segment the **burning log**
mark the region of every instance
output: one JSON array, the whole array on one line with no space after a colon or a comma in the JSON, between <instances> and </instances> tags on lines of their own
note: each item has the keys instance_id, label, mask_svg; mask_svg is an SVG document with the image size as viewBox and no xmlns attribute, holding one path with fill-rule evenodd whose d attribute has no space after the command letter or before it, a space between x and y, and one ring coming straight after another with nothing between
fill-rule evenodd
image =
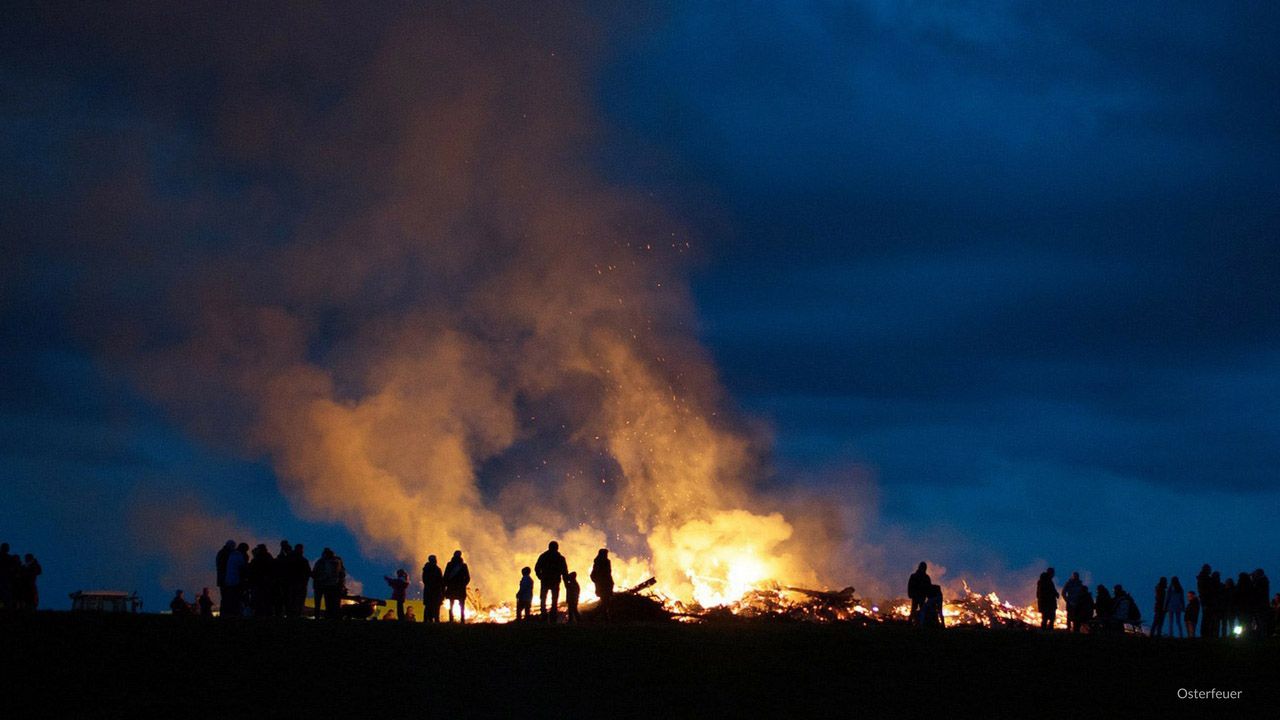
<instances>
[{"instance_id":1,"label":"burning log","mask_svg":"<svg viewBox=\"0 0 1280 720\"><path fill-rule=\"evenodd\" d=\"M655 577L650 577L650 578L630 588L623 590L616 594L634 594L651 587L655 585L657 581Z\"/></svg>"},{"instance_id":2,"label":"burning log","mask_svg":"<svg viewBox=\"0 0 1280 720\"><path fill-rule=\"evenodd\" d=\"M665 606L663 600L644 592L656 585L656 578L651 577L643 582L631 587L614 593L605 608L600 601L584 608L581 613L583 623L613 622L618 623L641 623L670 622L675 614Z\"/></svg>"}]
</instances>

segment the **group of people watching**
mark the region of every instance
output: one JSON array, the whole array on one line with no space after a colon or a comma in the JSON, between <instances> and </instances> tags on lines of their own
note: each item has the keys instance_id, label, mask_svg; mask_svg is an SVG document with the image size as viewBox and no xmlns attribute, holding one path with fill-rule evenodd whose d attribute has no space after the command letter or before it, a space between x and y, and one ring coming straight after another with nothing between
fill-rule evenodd
<instances>
[{"instance_id":1,"label":"group of people watching","mask_svg":"<svg viewBox=\"0 0 1280 720\"><path fill-rule=\"evenodd\" d=\"M467 591L471 578L469 569L463 558L462 550L455 550L450 560L442 570L438 564L436 555L429 555L427 561L422 570L424 613L424 621L430 623L439 623L441 605L448 601L448 622L454 622L454 608L458 608L458 622L465 623L465 612L467 597ZM393 584L393 599L397 601L398 619L407 619L403 611L404 598L408 585L407 580L397 590L397 585ZM392 579L386 578L390 584Z\"/></svg>"},{"instance_id":2,"label":"group of people watching","mask_svg":"<svg viewBox=\"0 0 1280 720\"><path fill-rule=\"evenodd\" d=\"M1169 636L1196 637L1197 624L1202 637L1244 636L1251 637L1271 637L1280 625L1280 593L1271 596L1269 580L1262 568L1222 581L1220 575L1206 564L1196 576L1196 590L1185 591L1178 577L1161 577L1155 588L1155 610L1150 632L1153 637L1166 635L1165 624L1167 620ZM1041 617L1041 630L1054 629L1061 597L1066 610L1066 625L1069 632L1123 632L1126 625L1141 629L1142 614L1136 600L1118 583L1111 588L1099 583L1093 593L1075 571L1059 591L1055 584L1055 569L1050 567L1040 574L1035 588L1036 604ZM921 562L908 581L907 594L911 601L910 620L913 625L924 627L942 627L942 595L940 587L932 582L927 573L927 563Z\"/></svg>"},{"instance_id":3,"label":"group of people watching","mask_svg":"<svg viewBox=\"0 0 1280 720\"><path fill-rule=\"evenodd\" d=\"M927 563L920 562L917 571L911 575L908 581L908 597L911 601L911 608L909 612L909 618L912 624L920 627L939 628L944 627L943 612L943 597L941 587L933 583L927 572Z\"/></svg>"},{"instance_id":4,"label":"group of people watching","mask_svg":"<svg viewBox=\"0 0 1280 720\"><path fill-rule=\"evenodd\" d=\"M1269 637L1275 632L1280 611L1280 593L1272 598L1269 579L1260 567L1251 573L1241 572L1234 580L1230 576L1223 582L1220 572L1213 570L1209 564L1204 564L1196 577L1196 591L1189 593L1185 620L1189 636L1195 637L1196 619L1191 606L1195 604L1200 616L1200 633L1203 638L1225 637L1233 634L1252 637ZM1173 599L1172 583L1166 593L1166 604ZM1158 608L1162 587L1158 583L1156 590Z\"/></svg>"},{"instance_id":5,"label":"group of people watching","mask_svg":"<svg viewBox=\"0 0 1280 720\"><path fill-rule=\"evenodd\" d=\"M1141 623L1141 610L1132 595L1119 584L1113 585L1111 591L1103 584L1097 584L1094 594L1074 571L1062 588L1061 595L1066 611L1066 625L1069 632L1123 632L1125 625L1137 625ZM1036 586L1037 608L1042 616L1041 629L1052 630L1056 621L1058 592L1054 584L1055 568L1049 568L1041 574Z\"/></svg>"},{"instance_id":6,"label":"group of people watching","mask_svg":"<svg viewBox=\"0 0 1280 720\"><path fill-rule=\"evenodd\" d=\"M1221 581L1219 575L1206 563L1197 577L1197 590L1185 591L1178 576L1159 578L1155 587L1154 610L1150 631L1151 636L1195 637L1198 622L1201 637L1221 637L1230 634L1267 638L1275 631L1277 615L1280 611L1280 593L1271 601L1269 580L1262 568L1250 573L1240 573L1237 580ZM1122 631L1126 624L1140 629L1142 618L1137 601L1118 584L1109 593L1105 585L1097 585L1096 596L1091 594L1076 572L1063 586L1061 595L1066 606L1068 629L1076 633L1087 627L1092 631ZM1056 612L1058 595L1053 585L1053 567L1041 574L1037 587L1037 600L1043 619L1041 628L1052 628Z\"/></svg>"},{"instance_id":7,"label":"group of people watching","mask_svg":"<svg viewBox=\"0 0 1280 720\"><path fill-rule=\"evenodd\" d=\"M581 589L577 577L577 572L568 570L567 561L559 551L557 541L550 541L548 549L537 558L534 568L523 567L516 596L516 621L530 621L533 592L533 579L530 572L538 577L540 588L540 619L552 624L558 623L558 611L560 584L564 584L566 600L566 622L575 623L580 620L578 606ZM608 549L601 548L594 560L590 576L603 613L608 617L613 591L613 581ZM550 596L550 612L548 613L548 596Z\"/></svg>"},{"instance_id":8,"label":"group of people watching","mask_svg":"<svg viewBox=\"0 0 1280 720\"><path fill-rule=\"evenodd\" d=\"M279 553L273 556L265 544L259 544L250 551L247 543L228 540L215 557L216 582L220 595L220 616L226 618L247 616L262 617L302 617L310 583L315 591L314 609L318 617L323 606L329 617L338 617L341 597L345 594L346 574L342 559L327 547L313 566L306 556L304 544L293 546L286 540L281 540ZM184 614L212 615L212 600L206 587L194 607ZM171 605L176 613L179 602L185 604L180 590Z\"/></svg>"},{"instance_id":9,"label":"group of people watching","mask_svg":"<svg viewBox=\"0 0 1280 720\"><path fill-rule=\"evenodd\" d=\"M314 590L314 616L342 618L341 600L346 596L346 571L342 558L326 547L313 565L307 560L303 544L293 546L282 540L279 553L274 557L263 543L250 550L248 544L228 540L215 557L216 583L221 596L220 609L221 617L302 617L309 582ZM441 607L447 603L448 621L465 621L470 573L461 551L456 549L448 563L441 569L435 555L429 555L421 571L425 622L440 623ZM577 622L580 591L576 572L571 572L553 540L532 569L541 584L541 617L552 623L558 622L558 607L561 583L565 589L568 622ZM600 549L592 568L591 577L605 613L614 588L608 549ZM399 569L394 576L384 576L395 605L395 619L414 620L406 604L410 584L407 571ZM188 603L180 589L169 605L174 614L213 616L213 602L207 587L194 603ZM530 568L525 567L517 595L517 619L527 619L530 615L533 587Z\"/></svg>"},{"instance_id":10,"label":"group of people watching","mask_svg":"<svg viewBox=\"0 0 1280 720\"><path fill-rule=\"evenodd\" d=\"M39 602L37 579L42 574L42 568L34 556L29 553L22 557L15 553L11 555L9 543L2 543L0 547L0 610L34 610L38 608Z\"/></svg>"}]
</instances>

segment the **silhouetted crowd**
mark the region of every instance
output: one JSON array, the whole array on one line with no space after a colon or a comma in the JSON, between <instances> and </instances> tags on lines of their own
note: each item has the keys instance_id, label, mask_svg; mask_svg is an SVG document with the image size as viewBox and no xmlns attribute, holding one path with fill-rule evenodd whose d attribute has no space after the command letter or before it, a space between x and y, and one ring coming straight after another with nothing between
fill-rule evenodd
<instances>
[{"instance_id":1,"label":"silhouetted crowd","mask_svg":"<svg viewBox=\"0 0 1280 720\"><path fill-rule=\"evenodd\" d=\"M1228 576L1224 583L1219 572L1206 563L1195 578L1199 604L1201 637L1224 637L1232 634L1256 637L1270 637L1277 627L1277 614L1280 610L1280 595L1271 596L1269 579L1260 567L1251 573L1241 572L1234 580ZM1194 620L1188 616L1186 624L1194 637Z\"/></svg>"},{"instance_id":2,"label":"silhouetted crowd","mask_svg":"<svg viewBox=\"0 0 1280 720\"><path fill-rule=\"evenodd\" d=\"M10 554L10 545L4 542L0 547L0 609L9 610L36 610L39 605L39 597L37 579L42 573L42 568L34 556L28 552L23 558L16 554Z\"/></svg>"},{"instance_id":3,"label":"silhouetted crowd","mask_svg":"<svg viewBox=\"0 0 1280 720\"><path fill-rule=\"evenodd\" d=\"M1185 590L1177 576L1159 578L1154 591L1154 614L1150 627L1151 636L1196 637L1198 626L1200 636L1208 638L1234 636L1266 638L1273 636L1280 627L1280 592L1272 596L1268 577L1261 568L1224 580L1206 563L1196 578L1195 590ZM1055 627L1060 597L1065 605L1067 630L1071 632L1120 633L1128 627L1140 630L1144 621L1138 602L1118 583L1109 590L1106 585L1098 584L1093 594L1075 571L1060 590L1055 584L1055 569L1050 567L1040 574L1035 587L1036 606L1041 618L1040 629L1048 631ZM942 626L941 612L929 600L937 594L936 606L941 604L941 593L928 576L926 563L922 562L908 580L908 596L911 600L910 619L914 626Z\"/></svg>"},{"instance_id":4,"label":"silhouetted crowd","mask_svg":"<svg viewBox=\"0 0 1280 720\"><path fill-rule=\"evenodd\" d=\"M335 619L344 618L343 599L355 597L347 593L347 574L342 558L326 547L313 565L306 559L304 546L281 541L279 553L273 556L263 543L250 550L248 544L228 540L215 557L216 585L220 594L220 616L225 618L250 617L302 617L310 583L314 593L313 616ZM578 622L580 589L576 572L569 571L566 559L559 552L557 542L551 541L532 569L524 567L517 594L517 619L528 619L531 607L533 588L532 572L540 581L541 617L552 624L558 621L560 589L564 585L567 622ZM443 605L450 621L465 623L470 573L461 550L455 550L449 562L441 569L435 555L429 555L421 573L425 622L439 622ZM614 587L608 550L601 548L593 563L591 578L606 616ZM193 604L188 602L182 590L177 591L169 607L175 615L212 617L214 604L207 587ZM395 620L414 619L405 605L410 585L407 572L400 568L394 576L384 576L395 605Z\"/></svg>"}]
</instances>

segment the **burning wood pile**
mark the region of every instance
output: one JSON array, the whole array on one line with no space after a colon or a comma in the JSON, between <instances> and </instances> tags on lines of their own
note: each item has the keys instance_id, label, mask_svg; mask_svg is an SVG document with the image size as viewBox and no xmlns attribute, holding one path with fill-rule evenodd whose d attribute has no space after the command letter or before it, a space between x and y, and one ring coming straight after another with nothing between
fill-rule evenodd
<instances>
[{"instance_id":1,"label":"burning wood pile","mask_svg":"<svg viewBox=\"0 0 1280 720\"><path fill-rule=\"evenodd\" d=\"M853 587L836 590L820 590L766 582L748 591L738 600L730 604L707 608L668 597L658 590L656 578L651 577L641 583L614 593L607 610L597 601L583 605L581 616L583 623L657 623L674 621L705 623L741 622L798 622L845 623L863 627L878 625L907 625L910 620L910 601L897 599L881 606L859 597ZM962 592L943 603L943 616L947 627L973 627L1027 630L1039 627L1040 615L1034 608L1017 606L1000 598L996 593L979 594L962 581ZM477 613L477 619L483 622L510 622L514 617L509 607L501 606Z\"/></svg>"}]
</instances>

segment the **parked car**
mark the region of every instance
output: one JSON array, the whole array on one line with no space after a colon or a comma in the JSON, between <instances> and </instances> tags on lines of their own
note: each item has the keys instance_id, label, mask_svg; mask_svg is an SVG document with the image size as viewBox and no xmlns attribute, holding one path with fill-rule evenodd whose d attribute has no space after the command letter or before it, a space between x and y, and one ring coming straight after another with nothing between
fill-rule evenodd
<instances>
[{"instance_id":1,"label":"parked car","mask_svg":"<svg viewBox=\"0 0 1280 720\"><path fill-rule=\"evenodd\" d=\"M121 591L110 591L97 590L93 591L77 591L69 595L72 601L72 610L82 612L127 613L139 613L142 605L142 599L135 593L128 593Z\"/></svg>"}]
</instances>

